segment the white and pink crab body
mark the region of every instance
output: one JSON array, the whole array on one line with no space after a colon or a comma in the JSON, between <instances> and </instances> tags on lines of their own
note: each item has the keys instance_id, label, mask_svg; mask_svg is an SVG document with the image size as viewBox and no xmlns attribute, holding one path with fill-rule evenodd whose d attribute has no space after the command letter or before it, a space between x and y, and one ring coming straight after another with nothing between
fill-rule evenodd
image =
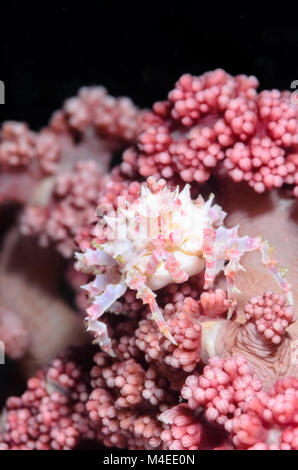
<instances>
[{"instance_id":1,"label":"white and pink crab body","mask_svg":"<svg viewBox=\"0 0 298 470\"><path fill-rule=\"evenodd\" d=\"M143 184L139 198L133 202L124 204L114 216L102 216L102 220L108 227L105 243L89 248L84 253L76 253L77 269L95 275L95 279L83 287L88 293L93 304L87 310L88 330L93 331L97 341L103 350L112 355L113 351L106 324L99 319L106 311L121 313L121 305L117 300L129 289L136 290L138 298L150 307L153 319L162 333L171 341L176 344L157 304L155 291L171 283L181 283L204 270L205 289L211 288L219 272L223 271L227 281L227 290L230 306L228 314L230 318L236 305L236 296L238 292L235 282L236 273L243 268L239 262L246 252L257 250L261 251L263 264L269 269L287 298L289 304L293 303L291 288L285 277L285 272L277 267L271 246L259 237L255 238L238 236L238 227L227 229L223 224L226 214L219 205L212 206L213 195L205 202L200 195L195 201L191 199L189 184L180 193L178 187L174 189L167 187L164 181L155 182L151 179Z\"/></svg>"}]
</instances>

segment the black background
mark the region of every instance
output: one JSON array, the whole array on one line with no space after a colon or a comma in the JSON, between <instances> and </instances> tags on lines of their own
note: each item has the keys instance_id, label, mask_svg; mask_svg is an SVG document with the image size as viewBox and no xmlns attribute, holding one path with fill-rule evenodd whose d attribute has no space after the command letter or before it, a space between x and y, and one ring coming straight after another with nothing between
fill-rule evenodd
<instances>
[{"instance_id":1,"label":"black background","mask_svg":"<svg viewBox=\"0 0 298 470\"><path fill-rule=\"evenodd\" d=\"M16 1L1 3L0 20L0 78L6 84L6 104L0 107L0 121L7 119L25 120L34 130L46 124L52 112L61 106L64 99L75 94L81 85L104 84L113 95L128 95L139 105L149 107L154 101L165 98L167 93L182 73L200 74L218 67L224 68L232 74L242 73L254 74L259 78L261 89L269 88L289 89L292 80L298 79L298 51L297 16L291 8L287 11L284 3L272 4L262 18L257 7L239 7L237 11L227 12L226 3L221 10L213 2L208 12L202 10L202 2L173 2L169 5L163 2L114 2L100 1L70 2ZM293 24L281 25L281 16L284 12ZM268 14L276 9L274 21Z\"/></svg>"}]
</instances>

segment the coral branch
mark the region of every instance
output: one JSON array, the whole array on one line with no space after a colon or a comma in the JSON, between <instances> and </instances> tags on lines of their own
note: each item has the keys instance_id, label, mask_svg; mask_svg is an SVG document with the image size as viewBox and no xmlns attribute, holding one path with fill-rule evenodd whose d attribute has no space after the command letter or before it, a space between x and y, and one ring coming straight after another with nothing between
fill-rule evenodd
<instances>
[{"instance_id":1,"label":"coral branch","mask_svg":"<svg viewBox=\"0 0 298 470\"><path fill-rule=\"evenodd\" d=\"M258 333L262 335L266 341L270 341L274 344L279 344L285 334L285 331L296 319L294 312L293 307L287 305L286 299L282 296L269 291L263 294L265 295L251 298L249 303L245 306L245 316L247 321L252 321L256 326Z\"/></svg>"}]
</instances>

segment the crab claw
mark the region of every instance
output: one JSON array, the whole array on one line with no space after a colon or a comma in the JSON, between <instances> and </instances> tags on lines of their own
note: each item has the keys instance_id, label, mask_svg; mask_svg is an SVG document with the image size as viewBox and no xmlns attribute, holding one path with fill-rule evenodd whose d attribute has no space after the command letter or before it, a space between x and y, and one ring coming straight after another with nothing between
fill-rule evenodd
<instances>
[{"instance_id":1,"label":"crab claw","mask_svg":"<svg viewBox=\"0 0 298 470\"><path fill-rule=\"evenodd\" d=\"M170 342L176 346L178 346L178 345L171 333L167 324L158 306L156 301L154 300L150 306L150 307L152 314L152 318L156 323L160 331Z\"/></svg>"},{"instance_id":2,"label":"crab claw","mask_svg":"<svg viewBox=\"0 0 298 470\"><path fill-rule=\"evenodd\" d=\"M113 349L112 348L112 342L107 330L107 325L103 322L96 320L90 320L86 323L88 323L87 331L92 331L95 335L95 339L93 340L93 344L98 344L102 350L112 357L116 357L116 355Z\"/></svg>"}]
</instances>

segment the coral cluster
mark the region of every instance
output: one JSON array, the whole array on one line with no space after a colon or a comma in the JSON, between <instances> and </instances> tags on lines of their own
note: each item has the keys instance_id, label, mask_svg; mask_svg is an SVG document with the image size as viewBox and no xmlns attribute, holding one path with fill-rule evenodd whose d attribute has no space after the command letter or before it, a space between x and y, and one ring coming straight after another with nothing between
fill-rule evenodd
<instances>
[{"instance_id":1,"label":"coral cluster","mask_svg":"<svg viewBox=\"0 0 298 470\"><path fill-rule=\"evenodd\" d=\"M0 449L25 450L65 450L74 448L82 438L87 439L93 439L97 434L97 429L93 429L86 410L86 403L89 397L90 385L88 381L88 361L86 366L82 358L74 360L69 352L52 361L47 370L41 371L28 380L27 389L20 397L11 397L7 400L6 407L2 414L3 422L1 426L1 440Z\"/></svg>"},{"instance_id":2,"label":"coral cluster","mask_svg":"<svg viewBox=\"0 0 298 470\"><path fill-rule=\"evenodd\" d=\"M123 157L122 170L130 176L137 174L147 177L152 175L172 181L177 176L186 182L205 183L218 166L225 168L231 178L236 182L245 181L259 193L275 188L279 188L284 184L294 186L294 194L297 195L297 147L298 141L297 108L291 101L290 92L264 91L258 94L256 90L258 83L256 78L243 75L234 77L219 69L197 77L187 74L182 76L168 95L168 100L154 104L151 122L138 137L135 147L126 151Z\"/></svg>"},{"instance_id":3,"label":"coral cluster","mask_svg":"<svg viewBox=\"0 0 298 470\"><path fill-rule=\"evenodd\" d=\"M64 104L63 109L56 112L53 116L50 123L50 128L59 133L72 132L77 134L81 134L91 127L98 133L105 136L129 143L134 142L141 129L143 119L145 118L145 113L137 108L130 99L125 97L115 98L109 95L104 87L86 87L80 89L78 96L68 99Z\"/></svg>"},{"instance_id":4,"label":"coral cluster","mask_svg":"<svg viewBox=\"0 0 298 470\"><path fill-rule=\"evenodd\" d=\"M81 161L77 162L72 170L57 175L51 183L52 187L50 198L46 205L30 205L26 207L22 215L20 229L24 235L30 235L39 237L39 241L41 246L55 245L57 250L66 258L71 257L76 246L75 239L79 232L83 231L84 227L89 227L94 220L97 197L102 185L103 176L99 167L96 162L92 161Z\"/></svg>"},{"instance_id":5,"label":"coral cluster","mask_svg":"<svg viewBox=\"0 0 298 470\"><path fill-rule=\"evenodd\" d=\"M51 362L47 369L39 372L28 381L27 389L20 398L10 396L2 413L1 438L0 449L73 449L85 441L92 441L93 445L134 449L161 449L188 450L226 448L249 449L297 449L297 427L298 391L297 378L288 376L276 380L269 390L254 369L254 365L243 357L230 352L226 358L210 357L204 367L203 344L206 340L202 335L208 312L205 306L205 315L200 301L181 295L174 302L164 307L165 318L172 318L173 336L179 344L176 349L156 328L151 319L144 319L142 310L128 324L123 314L111 328L116 355L113 359L103 352L95 352L93 360L93 367L89 366L92 353L89 347L69 351Z\"/></svg>"},{"instance_id":6,"label":"coral cluster","mask_svg":"<svg viewBox=\"0 0 298 470\"><path fill-rule=\"evenodd\" d=\"M165 101L156 103L151 111L139 110L128 98L112 98L103 87L82 88L77 97L68 99L61 110L55 112L48 126L36 133L22 123L4 123L0 132L0 203L4 213L10 202L18 203L19 213L13 212L12 221L3 220L4 234L0 263L0 337L8 357L20 361L20 369L28 379L25 392L7 399L0 415L0 449L58 450L86 448L105 448L191 450L214 449L298 450L298 336L294 307L296 275L278 266L271 245L262 239L262 231L247 236L240 226L233 227L218 201L218 184L226 192L234 182L249 183L251 196L283 187L283 215L293 205L298 194L298 135L297 108L291 101L290 93L274 90L257 92L258 79L241 75L234 77L220 69L197 77L183 74ZM243 273L247 254L260 257L245 274L253 279L256 291L244 301L237 287ZM263 275L262 264L276 280L275 288L259 292L257 284ZM110 169L113 153L123 151L121 163ZM281 235L285 248L291 254L292 234ZM44 352L44 339L54 346ZM74 343L82 346L68 349Z\"/></svg>"}]
</instances>

